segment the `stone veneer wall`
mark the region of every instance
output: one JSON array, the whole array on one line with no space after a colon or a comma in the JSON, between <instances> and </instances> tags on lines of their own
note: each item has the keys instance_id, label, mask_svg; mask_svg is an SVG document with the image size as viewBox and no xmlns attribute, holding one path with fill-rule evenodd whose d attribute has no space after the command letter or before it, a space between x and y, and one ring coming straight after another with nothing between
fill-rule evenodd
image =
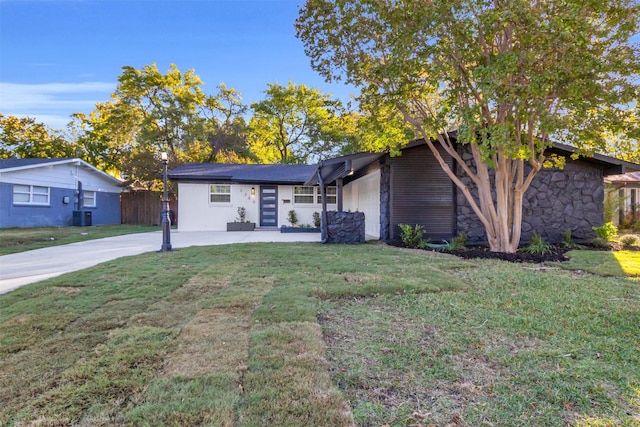
<instances>
[{"instance_id":1,"label":"stone veneer wall","mask_svg":"<svg viewBox=\"0 0 640 427\"><path fill-rule=\"evenodd\" d=\"M530 187L525 193L523 203L523 215L521 244L529 242L534 232L540 234L547 243L559 243L563 241L563 234L567 229L571 229L573 239L578 242L588 242L596 236L592 228L604 224L604 182L601 168L579 161L568 159L564 169L542 169L535 177ZM457 191L457 224L458 232L466 232L469 237L468 242L472 244L487 243L486 234L484 228L462 193ZM468 162L472 157L470 153L463 153L463 159ZM464 182L469 184L472 180L460 174Z\"/></svg>"},{"instance_id":2,"label":"stone veneer wall","mask_svg":"<svg viewBox=\"0 0 640 427\"><path fill-rule=\"evenodd\" d=\"M322 227L322 241L328 243L342 243L346 244L365 243L365 216L363 212L347 212L327 211L327 227ZM325 231L327 234L325 237Z\"/></svg>"},{"instance_id":3,"label":"stone veneer wall","mask_svg":"<svg viewBox=\"0 0 640 427\"><path fill-rule=\"evenodd\" d=\"M391 196L391 187L390 182L391 178L390 165L384 163L380 170L380 240L387 241L390 239L390 224L391 208L390 204Z\"/></svg>"}]
</instances>

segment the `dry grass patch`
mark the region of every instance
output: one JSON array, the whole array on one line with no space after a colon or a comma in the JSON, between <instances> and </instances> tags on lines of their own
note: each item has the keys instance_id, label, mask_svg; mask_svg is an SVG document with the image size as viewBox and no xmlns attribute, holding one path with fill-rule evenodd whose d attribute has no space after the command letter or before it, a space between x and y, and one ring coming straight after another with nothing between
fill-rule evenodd
<instances>
[{"instance_id":1,"label":"dry grass patch","mask_svg":"<svg viewBox=\"0 0 640 427\"><path fill-rule=\"evenodd\" d=\"M237 378L236 383L240 384L240 375L246 368L248 353L249 330L251 326L251 310L232 308L223 309L215 308L200 311L182 330L178 337L176 350L169 357L163 372L163 376L194 377L217 373L235 374Z\"/></svg>"},{"instance_id":2,"label":"dry grass patch","mask_svg":"<svg viewBox=\"0 0 640 427\"><path fill-rule=\"evenodd\" d=\"M306 322L279 323L254 328L251 334L249 368L244 377L244 389L246 394L240 407L239 416L245 426L295 426L303 424L316 426L331 426L338 427L354 425L349 406L333 385L327 369L328 364L325 358L325 347L322 337L322 331L318 324Z\"/></svg>"}]
</instances>

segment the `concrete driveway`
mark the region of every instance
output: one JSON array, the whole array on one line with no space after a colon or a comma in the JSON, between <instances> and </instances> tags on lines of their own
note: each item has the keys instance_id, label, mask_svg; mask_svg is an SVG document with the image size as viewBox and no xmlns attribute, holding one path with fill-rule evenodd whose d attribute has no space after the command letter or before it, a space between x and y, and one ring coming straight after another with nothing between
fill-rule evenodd
<instances>
[{"instance_id":1,"label":"concrete driveway","mask_svg":"<svg viewBox=\"0 0 640 427\"><path fill-rule=\"evenodd\" d=\"M0 294L4 293L24 285L86 268L121 257L159 250L162 244L162 231L132 234L88 241L0 256ZM228 232L193 232L172 230L171 235L171 242L174 249L192 246L202 246L252 242L320 242L320 233L282 233L276 231Z\"/></svg>"}]
</instances>

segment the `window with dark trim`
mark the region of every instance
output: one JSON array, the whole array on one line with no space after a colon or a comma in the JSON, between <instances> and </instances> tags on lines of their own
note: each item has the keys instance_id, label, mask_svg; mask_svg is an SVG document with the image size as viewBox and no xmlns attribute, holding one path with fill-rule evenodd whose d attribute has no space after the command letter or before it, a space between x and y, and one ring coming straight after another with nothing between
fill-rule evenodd
<instances>
[{"instance_id":1,"label":"window with dark trim","mask_svg":"<svg viewBox=\"0 0 640 427\"><path fill-rule=\"evenodd\" d=\"M211 184L209 190L209 203L231 203L231 186L229 185Z\"/></svg>"},{"instance_id":2,"label":"window with dark trim","mask_svg":"<svg viewBox=\"0 0 640 427\"><path fill-rule=\"evenodd\" d=\"M294 204L314 204L314 193L315 195L314 187L308 186L294 186Z\"/></svg>"},{"instance_id":3,"label":"window with dark trim","mask_svg":"<svg viewBox=\"0 0 640 427\"><path fill-rule=\"evenodd\" d=\"M321 191L320 187L302 186L294 186L294 204L322 204L322 199ZM331 186L326 188L326 196L328 204L337 204L337 187Z\"/></svg>"},{"instance_id":4,"label":"window with dark trim","mask_svg":"<svg viewBox=\"0 0 640 427\"><path fill-rule=\"evenodd\" d=\"M333 186L328 186L330 187L326 187L326 194L327 204L336 204L337 202L337 187ZM321 205L322 201L321 191L320 187L317 187L317 203Z\"/></svg>"}]
</instances>

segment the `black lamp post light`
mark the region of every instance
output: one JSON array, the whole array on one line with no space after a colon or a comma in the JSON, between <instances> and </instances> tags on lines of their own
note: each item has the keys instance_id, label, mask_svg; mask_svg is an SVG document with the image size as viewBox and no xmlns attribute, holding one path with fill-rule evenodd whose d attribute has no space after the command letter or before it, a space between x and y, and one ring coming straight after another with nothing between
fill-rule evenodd
<instances>
[{"instance_id":1,"label":"black lamp post light","mask_svg":"<svg viewBox=\"0 0 640 427\"><path fill-rule=\"evenodd\" d=\"M168 157L166 152L161 152L161 158L163 166L163 198L162 202L163 204L161 214L161 219L163 239L161 249L157 252L171 252L172 250L170 235L171 222L168 196L167 181L167 171Z\"/></svg>"}]
</instances>

